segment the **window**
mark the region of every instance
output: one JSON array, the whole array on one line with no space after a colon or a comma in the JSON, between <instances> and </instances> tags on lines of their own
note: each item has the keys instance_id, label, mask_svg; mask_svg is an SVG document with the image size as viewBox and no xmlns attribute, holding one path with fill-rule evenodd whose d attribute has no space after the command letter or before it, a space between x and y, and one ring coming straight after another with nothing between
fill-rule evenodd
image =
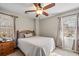
<instances>
[{"instance_id":1,"label":"window","mask_svg":"<svg viewBox=\"0 0 79 59\"><path fill-rule=\"evenodd\" d=\"M14 18L10 16L6 15L0 14L0 37L9 37L13 38L14 36L14 21L13 20Z\"/></svg>"},{"instance_id":2,"label":"window","mask_svg":"<svg viewBox=\"0 0 79 59\"><path fill-rule=\"evenodd\" d=\"M77 20L77 15L75 14L76 15L72 15L61 17L59 19L59 30L58 31L59 33L58 38L59 36L57 43L59 47L59 44L61 48L66 49L72 51L76 51L77 47L77 39L78 41L77 36L77 31L78 33L77 29L78 25L76 24L78 23Z\"/></svg>"}]
</instances>

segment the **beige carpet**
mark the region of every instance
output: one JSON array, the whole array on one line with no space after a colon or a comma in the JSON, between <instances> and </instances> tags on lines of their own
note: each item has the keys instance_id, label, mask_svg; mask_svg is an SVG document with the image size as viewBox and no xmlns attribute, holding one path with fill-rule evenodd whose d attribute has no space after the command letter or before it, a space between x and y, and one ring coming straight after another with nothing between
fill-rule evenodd
<instances>
[{"instance_id":1,"label":"beige carpet","mask_svg":"<svg viewBox=\"0 0 79 59\"><path fill-rule=\"evenodd\" d=\"M78 54L71 52L67 51L57 48L56 47L55 51L54 51L49 55L52 56L79 56ZM18 49L17 51L7 56L23 56L23 55Z\"/></svg>"}]
</instances>

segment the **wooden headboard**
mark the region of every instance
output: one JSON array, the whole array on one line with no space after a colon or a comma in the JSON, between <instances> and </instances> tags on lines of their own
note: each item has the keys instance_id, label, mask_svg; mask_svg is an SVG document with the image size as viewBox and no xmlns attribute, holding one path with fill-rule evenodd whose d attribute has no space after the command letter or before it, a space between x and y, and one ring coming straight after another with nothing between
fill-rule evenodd
<instances>
[{"instance_id":1,"label":"wooden headboard","mask_svg":"<svg viewBox=\"0 0 79 59\"><path fill-rule=\"evenodd\" d=\"M22 34L26 34L33 33L33 36L35 36L35 31L29 30L25 30L21 31L17 31L17 38L19 38L19 35Z\"/></svg>"},{"instance_id":2,"label":"wooden headboard","mask_svg":"<svg viewBox=\"0 0 79 59\"><path fill-rule=\"evenodd\" d=\"M23 31L19 31L19 33L24 33L29 34L30 33L34 33L34 31L29 30L25 30Z\"/></svg>"}]
</instances>

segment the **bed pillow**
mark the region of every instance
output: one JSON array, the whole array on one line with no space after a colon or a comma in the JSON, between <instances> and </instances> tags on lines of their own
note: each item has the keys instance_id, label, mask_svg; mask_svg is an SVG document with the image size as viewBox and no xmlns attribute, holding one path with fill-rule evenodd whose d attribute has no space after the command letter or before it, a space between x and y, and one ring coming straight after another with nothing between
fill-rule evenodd
<instances>
[{"instance_id":1,"label":"bed pillow","mask_svg":"<svg viewBox=\"0 0 79 59\"><path fill-rule=\"evenodd\" d=\"M26 39L27 38L34 36L33 35L32 33L31 33L27 34L24 34Z\"/></svg>"},{"instance_id":2,"label":"bed pillow","mask_svg":"<svg viewBox=\"0 0 79 59\"><path fill-rule=\"evenodd\" d=\"M19 36L19 38L24 38L24 36L25 38L24 33L20 33Z\"/></svg>"}]
</instances>

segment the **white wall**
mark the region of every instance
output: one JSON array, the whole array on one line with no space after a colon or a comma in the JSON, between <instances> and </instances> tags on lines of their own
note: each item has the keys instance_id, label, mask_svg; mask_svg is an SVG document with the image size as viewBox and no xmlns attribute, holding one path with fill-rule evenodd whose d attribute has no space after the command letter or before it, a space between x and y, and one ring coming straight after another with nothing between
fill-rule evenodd
<instances>
[{"instance_id":1,"label":"white wall","mask_svg":"<svg viewBox=\"0 0 79 59\"><path fill-rule=\"evenodd\" d=\"M56 38L57 34L57 29L58 19L55 17L51 18L53 17L46 19L42 20L41 19L39 23L40 25L39 27L40 29L39 33L41 37L42 36L52 37Z\"/></svg>"}]
</instances>

